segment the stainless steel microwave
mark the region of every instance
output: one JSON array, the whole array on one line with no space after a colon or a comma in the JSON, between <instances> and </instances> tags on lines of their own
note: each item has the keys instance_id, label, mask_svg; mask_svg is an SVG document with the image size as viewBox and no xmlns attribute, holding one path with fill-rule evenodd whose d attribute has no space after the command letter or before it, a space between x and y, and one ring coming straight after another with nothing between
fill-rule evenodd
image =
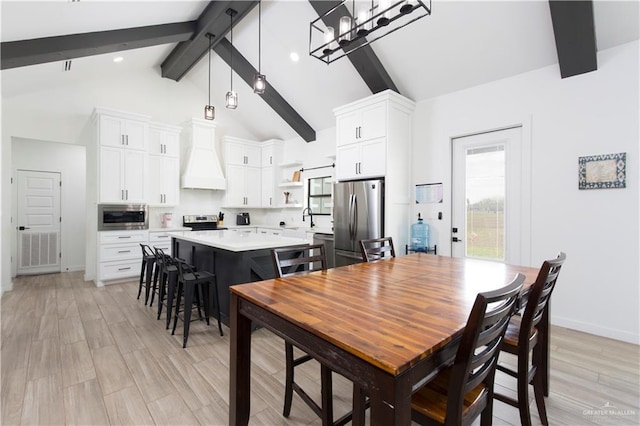
<instances>
[{"instance_id":1,"label":"stainless steel microwave","mask_svg":"<svg viewBox=\"0 0 640 426\"><path fill-rule=\"evenodd\" d=\"M98 231L121 230L144 230L148 229L148 208L146 204L98 204Z\"/></svg>"}]
</instances>

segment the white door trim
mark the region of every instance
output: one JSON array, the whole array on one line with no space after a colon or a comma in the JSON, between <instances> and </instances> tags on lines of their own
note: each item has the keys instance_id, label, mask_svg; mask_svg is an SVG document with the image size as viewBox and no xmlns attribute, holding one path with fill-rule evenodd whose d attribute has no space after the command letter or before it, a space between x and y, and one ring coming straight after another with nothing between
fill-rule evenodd
<instances>
[{"instance_id":1,"label":"white door trim","mask_svg":"<svg viewBox=\"0 0 640 426\"><path fill-rule=\"evenodd\" d=\"M453 190L453 141L457 138L518 127L522 127L521 138L521 158L520 163L522 178L520 183L521 193L520 221L522 228L520 232L520 264L531 267L532 245L532 137L532 116L518 117L514 116L509 119L498 119L491 123L469 122L448 131L449 147L448 151L449 159L448 166L449 202L448 229L444 229L443 236L445 241L441 241L443 254L448 252L451 257L453 251L451 237L453 206L452 194Z\"/></svg>"}]
</instances>

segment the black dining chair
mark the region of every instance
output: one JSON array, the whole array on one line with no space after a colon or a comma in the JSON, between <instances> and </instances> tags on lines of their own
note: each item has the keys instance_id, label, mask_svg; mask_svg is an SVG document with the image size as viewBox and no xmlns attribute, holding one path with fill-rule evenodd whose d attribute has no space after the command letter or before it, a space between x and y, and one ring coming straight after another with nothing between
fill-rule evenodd
<instances>
[{"instance_id":1,"label":"black dining chair","mask_svg":"<svg viewBox=\"0 0 640 426\"><path fill-rule=\"evenodd\" d=\"M412 419L420 424L427 425L469 425L480 415L480 424L486 426L492 423L494 377L501 345L525 278L523 274L518 274L506 287L478 294L464 329L453 364L443 370L433 379L415 393L412 398Z\"/></svg>"},{"instance_id":2,"label":"black dining chair","mask_svg":"<svg viewBox=\"0 0 640 426\"><path fill-rule=\"evenodd\" d=\"M531 421L529 405L529 384L533 385L535 400L542 425L548 426L548 422L544 398L542 357L545 355L538 326L547 313L550 298L553 291L563 264L566 259L566 254L561 252L556 259L544 261L535 282L526 296L526 304L523 314L514 316L509 324L503 344L500 350L517 356L517 368L514 370L503 364L497 366L498 371L505 373L517 379L517 400L506 395L495 393L494 397L498 400L518 408L522 426L531 425Z\"/></svg>"},{"instance_id":3,"label":"black dining chair","mask_svg":"<svg viewBox=\"0 0 640 426\"><path fill-rule=\"evenodd\" d=\"M360 240L359 244L362 256L364 262L369 262L382 259L386 257L396 257L392 237L384 237L386 238L381 238Z\"/></svg>"},{"instance_id":4,"label":"black dining chair","mask_svg":"<svg viewBox=\"0 0 640 426\"><path fill-rule=\"evenodd\" d=\"M295 368L313 359L310 355L306 354L294 358L294 346L290 343L285 341L286 376L285 381L285 393L283 413L283 417L289 417L292 405L293 393L296 392L307 405L325 422L338 426L346 424L351 418L351 412L334 422L333 417L331 370L321 364L321 395L322 405L315 402L308 394L295 380ZM327 263L324 244L295 246L273 249L271 253L275 271L278 278L318 271L327 269Z\"/></svg>"}]
</instances>

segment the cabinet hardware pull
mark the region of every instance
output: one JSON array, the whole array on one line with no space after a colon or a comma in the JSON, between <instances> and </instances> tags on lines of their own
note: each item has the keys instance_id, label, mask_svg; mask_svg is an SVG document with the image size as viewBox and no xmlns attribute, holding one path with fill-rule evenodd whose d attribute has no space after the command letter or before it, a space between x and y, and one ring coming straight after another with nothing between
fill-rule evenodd
<instances>
[{"instance_id":1,"label":"cabinet hardware pull","mask_svg":"<svg viewBox=\"0 0 640 426\"><path fill-rule=\"evenodd\" d=\"M132 251L130 250L119 250L118 253L129 253Z\"/></svg>"},{"instance_id":2,"label":"cabinet hardware pull","mask_svg":"<svg viewBox=\"0 0 640 426\"><path fill-rule=\"evenodd\" d=\"M124 199L128 200L128 190L125 190L125 191L126 198Z\"/></svg>"},{"instance_id":3,"label":"cabinet hardware pull","mask_svg":"<svg viewBox=\"0 0 640 426\"><path fill-rule=\"evenodd\" d=\"M127 136L126 134L126 144L128 147L129 143L128 134Z\"/></svg>"},{"instance_id":4,"label":"cabinet hardware pull","mask_svg":"<svg viewBox=\"0 0 640 426\"><path fill-rule=\"evenodd\" d=\"M124 139L124 134L122 134L121 137L121 145L124 145L125 144Z\"/></svg>"},{"instance_id":5,"label":"cabinet hardware pull","mask_svg":"<svg viewBox=\"0 0 640 426\"><path fill-rule=\"evenodd\" d=\"M117 238L122 239L129 239L132 237L130 236L120 236Z\"/></svg>"},{"instance_id":6,"label":"cabinet hardware pull","mask_svg":"<svg viewBox=\"0 0 640 426\"><path fill-rule=\"evenodd\" d=\"M132 268L130 267L126 267L124 268L118 268L118 271L122 271L129 270Z\"/></svg>"}]
</instances>

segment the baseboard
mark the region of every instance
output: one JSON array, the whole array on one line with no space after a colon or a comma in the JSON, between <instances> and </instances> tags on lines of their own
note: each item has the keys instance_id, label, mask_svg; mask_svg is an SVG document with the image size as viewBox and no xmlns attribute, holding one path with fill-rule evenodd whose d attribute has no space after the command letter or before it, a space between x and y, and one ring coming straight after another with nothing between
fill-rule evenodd
<instances>
[{"instance_id":1,"label":"baseboard","mask_svg":"<svg viewBox=\"0 0 640 426\"><path fill-rule=\"evenodd\" d=\"M583 322L561 317L554 316L552 319L552 324L555 325L604 337L636 344L640 344L640 336L636 334L622 330L614 329L601 326L596 324Z\"/></svg>"}]
</instances>

